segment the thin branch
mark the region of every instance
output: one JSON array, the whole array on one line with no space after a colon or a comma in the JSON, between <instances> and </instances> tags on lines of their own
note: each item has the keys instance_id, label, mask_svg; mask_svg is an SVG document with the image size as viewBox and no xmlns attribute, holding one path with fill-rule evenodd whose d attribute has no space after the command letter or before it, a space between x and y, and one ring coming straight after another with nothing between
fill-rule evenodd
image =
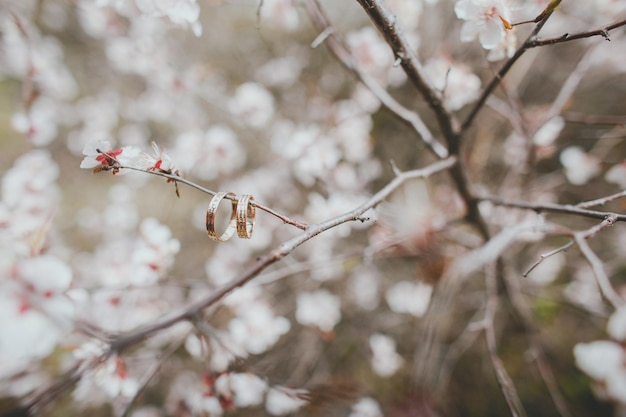
<instances>
[{"instance_id":1,"label":"thin branch","mask_svg":"<svg viewBox=\"0 0 626 417\"><path fill-rule=\"evenodd\" d=\"M566 402L557 385L551 368L546 358L537 327L534 321L532 313L525 299L522 295L519 281L511 274L507 274L504 269L504 264L501 259L497 264L500 281L504 283L504 288L508 299L518 319L524 328L525 333L529 341L531 351L540 375L557 410L562 417L571 417L572 413L570 412Z\"/></svg>"},{"instance_id":2,"label":"thin branch","mask_svg":"<svg viewBox=\"0 0 626 417\"><path fill-rule=\"evenodd\" d=\"M141 172L163 177L189 186L209 195L215 195L216 192L208 189L197 184L178 175L152 170L147 170L130 166L120 166L119 169L127 169ZM306 230L307 224L293 220L288 217L277 212L259 203L255 200L250 200L251 205L276 217L283 221L285 223L296 227L302 230ZM238 197L225 196L224 199L236 200Z\"/></svg>"},{"instance_id":3,"label":"thin branch","mask_svg":"<svg viewBox=\"0 0 626 417\"><path fill-rule=\"evenodd\" d=\"M573 240L558 248L546 253L540 254L540 259L531 266L527 271L523 273L522 277L527 277L530 273L546 259L553 256L557 254L565 251L575 244Z\"/></svg>"},{"instance_id":4,"label":"thin branch","mask_svg":"<svg viewBox=\"0 0 626 417\"><path fill-rule=\"evenodd\" d=\"M588 244L587 240L605 228L612 226L617 219L613 216L609 216L604 221L588 230L574 233L574 239L579 247L583 255L587 260L591 266L601 291L603 295L612 305L616 309L625 304L624 300L615 290L612 286L603 266L602 262Z\"/></svg>"},{"instance_id":5,"label":"thin branch","mask_svg":"<svg viewBox=\"0 0 626 417\"><path fill-rule=\"evenodd\" d=\"M569 409L566 401L559 389L553 372L543 350L536 334L537 333L529 335L531 339L531 351L532 357L543 380L557 410L562 417L572 417L572 414Z\"/></svg>"},{"instance_id":6,"label":"thin branch","mask_svg":"<svg viewBox=\"0 0 626 417\"><path fill-rule=\"evenodd\" d=\"M610 41L609 31L626 25L626 19L625 19L599 29L573 34L566 33L558 37L550 38L541 40L535 39L529 42L526 48L531 48L557 44L590 37L599 36L603 37L605 40Z\"/></svg>"},{"instance_id":7,"label":"thin branch","mask_svg":"<svg viewBox=\"0 0 626 417\"><path fill-rule=\"evenodd\" d=\"M621 192L601 198L584 202L578 203L575 207L584 208L592 207L596 206L603 205L611 201L616 200L620 198L626 197L626 190Z\"/></svg>"},{"instance_id":8,"label":"thin branch","mask_svg":"<svg viewBox=\"0 0 626 417\"><path fill-rule=\"evenodd\" d=\"M524 209L532 210L539 213L544 212L549 212L576 215L584 217L604 220L608 217L612 217L617 221L623 222L626 221L626 215L609 212L605 212L585 209L578 206L570 205L565 205L550 203L532 203L521 201L506 200L496 197L479 197L478 199L482 201L488 201L495 205L500 206Z\"/></svg>"},{"instance_id":9,"label":"thin branch","mask_svg":"<svg viewBox=\"0 0 626 417\"><path fill-rule=\"evenodd\" d=\"M311 46L316 47L323 42L342 65L356 76L378 99L385 107L401 120L411 126L433 153L442 159L448 156L448 151L442 144L435 139L428 128L417 113L406 108L394 98L372 77L358 67L351 54L349 49L335 32L328 18L320 7L318 0L308 0L304 3L310 19L320 33Z\"/></svg>"},{"instance_id":10,"label":"thin branch","mask_svg":"<svg viewBox=\"0 0 626 417\"><path fill-rule=\"evenodd\" d=\"M594 62L595 48L590 48L579 61L574 70L569 75L565 82L563 84L557 96L553 101L548 112L544 120L548 121L561 113L575 92L581 81L591 67Z\"/></svg>"},{"instance_id":11,"label":"thin branch","mask_svg":"<svg viewBox=\"0 0 626 417\"><path fill-rule=\"evenodd\" d=\"M23 416L39 415L43 409L54 401L60 396L70 389L82 378L83 374L87 368L78 364L77 364L65 373L63 377L43 390L37 393L22 406L19 409L22 414L15 414L9 413L4 416L14 416L25 415Z\"/></svg>"},{"instance_id":12,"label":"thin branch","mask_svg":"<svg viewBox=\"0 0 626 417\"><path fill-rule=\"evenodd\" d=\"M626 116L622 115L593 115L575 112L569 112L564 115L565 121L573 123L590 124L613 125L626 125Z\"/></svg>"}]
</instances>

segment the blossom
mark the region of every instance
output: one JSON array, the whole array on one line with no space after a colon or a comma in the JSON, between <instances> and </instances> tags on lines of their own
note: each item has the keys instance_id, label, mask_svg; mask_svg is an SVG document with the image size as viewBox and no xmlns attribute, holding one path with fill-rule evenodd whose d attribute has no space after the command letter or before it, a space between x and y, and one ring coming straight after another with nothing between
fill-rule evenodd
<instances>
[{"instance_id":1,"label":"blossom","mask_svg":"<svg viewBox=\"0 0 626 417\"><path fill-rule=\"evenodd\" d=\"M246 152L234 131L223 125L214 125L205 132L198 130L193 130L180 134L175 141L175 147L172 152L179 168L187 172L190 171L199 178L203 180L213 180L222 175L227 175L231 174L244 165L246 160Z\"/></svg>"},{"instance_id":2,"label":"blossom","mask_svg":"<svg viewBox=\"0 0 626 417\"><path fill-rule=\"evenodd\" d=\"M607 182L613 183L618 185L622 188L626 188L626 162L622 162L617 164L608 169L604 177Z\"/></svg>"},{"instance_id":3,"label":"blossom","mask_svg":"<svg viewBox=\"0 0 626 417\"><path fill-rule=\"evenodd\" d=\"M58 131L58 120L59 118L57 109L58 103L44 96L37 99L31 106L28 112L19 112L14 114L11 120L12 127L20 133L27 135L32 144L36 146L42 146L47 145L57 137Z\"/></svg>"},{"instance_id":4,"label":"blossom","mask_svg":"<svg viewBox=\"0 0 626 417\"><path fill-rule=\"evenodd\" d=\"M376 374L382 377L389 377L399 370L403 362L402 357L396 353L396 344L394 340L388 336L381 334L372 334L369 339L369 345L372 352L371 364Z\"/></svg>"},{"instance_id":5,"label":"blossom","mask_svg":"<svg viewBox=\"0 0 626 417\"><path fill-rule=\"evenodd\" d=\"M583 149L577 146L572 146L563 150L560 155L560 163L564 166L567 179L572 185L581 185L585 184L599 173L600 169L599 161L594 157L585 153Z\"/></svg>"},{"instance_id":6,"label":"blossom","mask_svg":"<svg viewBox=\"0 0 626 417\"><path fill-rule=\"evenodd\" d=\"M424 68L425 73L432 82L434 87L444 93L444 103L446 107L453 111L459 110L465 105L475 100L478 96L480 91L481 83L480 79L465 65L456 64L445 58L439 57L428 61Z\"/></svg>"},{"instance_id":7,"label":"blossom","mask_svg":"<svg viewBox=\"0 0 626 417\"><path fill-rule=\"evenodd\" d=\"M215 389L218 394L230 400L237 407L248 407L260 405L263 401L265 393L268 387L266 382L256 375L249 373L224 373L218 377L215 383Z\"/></svg>"},{"instance_id":8,"label":"blossom","mask_svg":"<svg viewBox=\"0 0 626 417\"><path fill-rule=\"evenodd\" d=\"M153 155L142 153L137 160L137 168L144 169L150 171L155 171L169 173L175 172L176 170L172 163L171 158L161 147L154 142L152 142Z\"/></svg>"},{"instance_id":9,"label":"blossom","mask_svg":"<svg viewBox=\"0 0 626 417\"><path fill-rule=\"evenodd\" d=\"M506 0L459 0L455 5L455 13L459 19L465 20L461 28L461 41L468 42L474 40L477 36L483 48L490 50L496 48L505 38L507 27L510 26L509 19L510 10L508 6Z\"/></svg>"},{"instance_id":10,"label":"blossom","mask_svg":"<svg viewBox=\"0 0 626 417\"><path fill-rule=\"evenodd\" d=\"M297 10L292 0L264 0L260 10L260 16L263 21L269 21L272 27L278 27L284 30L291 31L298 29L300 21L299 19Z\"/></svg>"},{"instance_id":11,"label":"blossom","mask_svg":"<svg viewBox=\"0 0 626 417\"><path fill-rule=\"evenodd\" d=\"M323 136L317 138L311 146L307 147L302 156L295 162L294 171L295 176L303 185L308 186L314 185L316 178L320 177L336 166L342 158L342 153L335 141L328 137Z\"/></svg>"},{"instance_id":12,"label":"blossom","mask_svg":"<svg viewBox=\"0 0 626 417\"><path fill-rule=\"evenodd\" d=\"M85 144L82 152L85 156L81 162L80 167L86 169L113 169L113 173L119 173L119 166L132 166L140 152L138 148L132 146L128 146L113 150L110 142L102 140L94 140Z\"/></svg>"},{"instance_id":13,"label":"blossom","mask_svg":"<svg viewBox=\"0 0 626 417\"><path fill-rule=\"evenodd\" d=\"M305 390L298 390L280 386L274 386L268 390L265 407L268 413L275 416L280 416L291 413L296 411L306 404L307 404L306 395L308 392Z\"/></svg>"},{"instance_id":14,"label":"blossom","mask_svg":"<svg viewBox=\"0 0 626 417\"><path fill-rule=\"evenodd\" d=\"M417 317L422 317L425 313L429 304L433 289L431 285L421 282L414 283L407 281L400 281L387 290L386 295L386 300L391 310L397 313L407 313Z\"/></svg>"},{"instance_id":15,"label":"blossom","mask_svg":"<svg viewBox=\"0 0 626 417\"><path fill-rule=\"evenodd\" d=\"M200 8L196 0L135 0L136 5L142 13L152 17L167 17L172 23L184 26L190 25L194 34L199 37L202 33L202 27L199 21L200 12Z\"/></svg>"},{"instance_id":16,"label":"blossom","mask_svg":"<svg viewBox=\"0 0 626 417\"><path fill-rule=\"evenodd\" d=\"M314 292L304 292L299 294L297 299L296 320L302 325L318 327L322 331L328 332L332 331L334 327L341 319L341 313L340 309L341 303L338 297L325 290L318 290Z\"/></svg>"},{"instance_id":17,"label":"blossom","mask_svg":"<svg viewBox=\"0 0 626 417\"><path fill-rule=\"evenodd\" d=\"M393 63L393 55L389 47L373 27L368 26L359 30L348 33L346 39L355 59L358 63L360 67L368 71L375 71L387 68Z\"/></svg>"},{"instance_id":18,"label":"blossom","mask_svg":"<svg viewBox=\"0 0 626 417\"><path fill-rule=\"evenodd\" d=\"M535 145L544 147L552 145L558 137L565 126L565 122L563 118L559 116L557 116L550 119L543 124L535 133L532 140Z\"/></svg>"},{"instance_id":19,"label":"blossom","mask_svg":"<svg viewBox=\"0 0 626 417\"><path fill-rule=\"evenodd\" d=\"M41 220L42 215L47 215L58 199L58 192L55 182L59 175L59 167L53 160L49 152L42 150L33 150L19 157L10 169L3 174L2 181L2 202L17 214L31 214ZM37 226L41 225L37 221Z\"/></svg>"},{"instance_id":20,"label":"blossom","mask_svg":"<svg viewBox=\"0 0 626 417\"><path fill-rule=\"evenodd\" d=\"M126 366L121 357L114 355L102 362L98 356L93 356L89 358L89 354L98 354L98 348L89 347L81 350L79 358L83 361L88 358L90 363L98 365L93 368L86 367L84 374L76 386L73 396L76 400L93 402L98 403L113 399L120 397L129 399L133 397L141 387L139 380L129 375Z\"/></svg>"},{"instance_id":21,"label":"blossom","mask_svg":"<svg viewBox=\"0 0 626 417\"><path fill-rule=\"evenodd\" d=\"M370 267L359 267L353 272L348 282L348 289L350 298L362 309L370 311L374 310L379 304L379 289L381 277L380 273L377 269Z\"/></svg>"},{"instance_id":22,"label":"blossom","mask_svg":"<svg viewBox=\"0 0 626 417\"><path fill-rule=\"evenodd\" d=\"M610 318L607 325L607 332L613 339L617 340L622 341L626 340L626 307L622 306L615 311Z\"/></svg>"},{"instance_id":23,"label":"blossom","mask_svg":"<svg viewBox=\"0 0 626 417\"><path fill-rule=\"evenodd\" d=\"M370 397L365 397L358 400L352 407L349 417L382 417L383 415L380 406L376 400Z\"/></svg>"},{"instance_id":24,"label":"blossom","mask_svg":"<svg viewBox=\"0 0 626 417\"><path fill-rule=\"evenodd\" d=\"M291 326L289 321L285 318L280 316L276 316L268 305L260 301L255 301L248 305L246 309L241 309L238 316L230 321L228 327L230 333L237 344L243 347L250 353L255 354L259 354L266 351L277 342L280 337L288 332Z\"/></svg>"},{"instance_id":25,"label":"blossom","mask_svg":"<svg viewBox=\"0 0 626 417\"><path fill-rule=\"evenodd\" d=\"M34 360L48 356L59 342L71 331L75 313L72 301L63 294L69 289L72 278L72 271L66 263L50 254L35 257L18 259L12 267L12 279L3 282L0 286L0 315L3 319L3 324L0 328L0 377L10 375Z\"/></svg>"},{"instance_id":26,"label":"blossom","mask_svg":"<svg viewBox=\"0 0 626 417\"><path fill-rule=\"evenodd\" d=\"M229 103L229 110L244 123L254 128L262 128L266 126L274 115L274 98L262 85L252 82L248 82L239 86L235 92Z\"/></svg>"},{"instance_id":27,"label":"blossom","mask_svg":"<svg viewBox=\"0 0 626 417\"><path fill-rule=\"evenodd\" d=\"M574 354L577 366L598 383L596 387L599 393L615 401L626 404L626 368L624 365L626 357L623 347L617 343L610 341L597 341L586 344L580 343L574 346Z\"/></svg>"}]
</instances>

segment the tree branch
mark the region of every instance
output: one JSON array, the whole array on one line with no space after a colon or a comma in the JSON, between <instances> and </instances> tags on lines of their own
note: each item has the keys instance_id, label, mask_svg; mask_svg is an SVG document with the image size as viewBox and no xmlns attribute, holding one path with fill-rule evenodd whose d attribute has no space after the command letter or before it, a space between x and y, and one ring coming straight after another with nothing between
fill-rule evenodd
<instances>
[{"instance_id":1,"label":"tree branch","mask_svg":"<svg viewBox=\"0 0 626 417\"><path fill-rule=\"evenodd\" d=\"M426 101L435 114L439 127L448 144L450 154L458 154L456 120L444 107L440 91L435 90L423 72L422 66L397 24L395 16L388 10L383 1L379 0L357 0L367 14L387 41L409 79Z\"/></svg>"},{"instance_id":2,"label":"tree branch","mask_svg":"<svg viewBox=\"0 0 626 417\"><path fill-rule=\"evenodd\" d=\"M599 36L603 37L605 40L610 41L609 32L615 29L626 25L626 19L625 19L599 29L573 34L566 33L558 37L545 39L542 40L536 39L531 40L526 47L531 48L557 44L590 37Z\"/></svg>"},{"instance_id":3,"label":"tree branch","mask_svg":"<svg viewBox=\"0 0 626 417\"><path fill-rule=\"evenodd\" d=\"M614 217L615 221L626 222L626 215L609 212L605 212L586 209L580 206L554 204L552 203L532 203L520 201L514 201L506 200L496 197L479 197L478 199L482 201L488 201L495 205L500 206L524 209L532 210L539 213L544 212L549 212L576 215L584 217L604 220L608 217Z\"/></svg>"}]
</instances>

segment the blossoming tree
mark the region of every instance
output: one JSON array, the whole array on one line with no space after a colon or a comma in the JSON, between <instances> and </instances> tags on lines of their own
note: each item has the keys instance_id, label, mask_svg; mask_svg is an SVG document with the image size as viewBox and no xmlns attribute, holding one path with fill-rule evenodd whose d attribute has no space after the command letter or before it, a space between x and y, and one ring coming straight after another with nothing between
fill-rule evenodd
<instances>
[{"instance_id":1,"label":"blossoming tree","mask_svg":"<svg viewBox=\"0 0 626 417\"><path fill-rule=\"evenodd\" d=\"M626 169L624 79L626 4L623 0L362 0L337 2L317 0L6 0L0 4L0 82L3 122L0 144L0 412L4 416L109 415L134 417L315 414L357 417L425 415L574 415L626 409L626 289L623 278Z\"/></svg>"}]
</instances>

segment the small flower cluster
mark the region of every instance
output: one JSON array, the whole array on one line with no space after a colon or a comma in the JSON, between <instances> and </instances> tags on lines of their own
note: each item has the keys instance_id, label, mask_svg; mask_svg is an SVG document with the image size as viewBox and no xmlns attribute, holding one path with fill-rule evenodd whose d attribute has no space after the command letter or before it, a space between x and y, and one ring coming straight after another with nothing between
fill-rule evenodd
<instances>
[{"instance_id":1,"label":"small flower cluster","mask_svg":"<svg viewBox=\"0 0 626 417\"><path fill-rule=\"evenodd\" d=\"M47 151L35 150L20 156L2 178L2 195L0 199L0 289L0 314L2 321L0 328L0 378L18 377L27 368L37 369L37 361L50 355L71 331L74 325L75 315L74 303L67 295L73 280L72 269L62 255L63 246L52 237L54 230L52 220L57 210L58 192L56 182L59 170ZM31 380L25 384L32 389L38 380Z\"/></svg>"},{"instance_id":2,"label":"small flower cluster","mask_svg":"<svg viewBox=\"0 0 626 417\"><path fill-rule=\"evenodd\" d=\"M113 150L110 142L102 140L93 140L85 144L82 152L84 157L79 167L85 169L93 169L95 174L96 172L112 170L113 174L118 174L122 168L134 168L139 170L159 172L169 174L178 175L178 171L173 165L170 156L160 147L154 141L152 144L153 154L144 153L138 148L134 146L126 146Z\"/></svg>"},{"instance_id":3,"label":"small flower cluster","mask_svg":"<svg viewBox=\"0 0 626 417\"><path fill-rule=\"evenodd\" d=\"M484 49L492 51L491 59L495 60L500 59L506 56L511 56L515 46L515 40L511 24L511 10L507 0L458 0L454 9L457 17L465 21L461 29L461 41L466 42L470 42L477 38Z\"/></svg>"},{"instance_id":4,"label":"small flower cluster","mask_svg":"<svg viewBox=\"0 0 626 417\"><path fill-rule=\"evenodd\" d=\"M121 173L124 168L150 172L156 172L169 175L180 176L180 171L172 164L171 157L160 147L154 142L152 142L153 154L145 153L135 146L127 146L116 149L112 149L111 143L103 140L94 140L85 144L82 152L84 157L80 165L81 168L88 169L93 169L94 173L105 171L110 171L115 175ZM168 178L167 182L173 182L177 196L180 196L178 185L174 178Z\"/></svg>"},{"instance_id":5,"label":"small flower cluster","mask_svg":"<svg viewBox=\"0 0 626 417\"><path fill-rule=\"evenodd\" d=\"M226 411L241 408L257 407L265 403L265 409L271 416L283 416L297 411L308 403L308 391L300 389L293 389L282 386L271 386L264 380L252 373L225 372L217 374L204 374L200 379L196 373L189 372L180 374L173 383L165 406L172 414L182 407L188 410L194 415L222 416Z\"/></svg>"}]
</instances>

